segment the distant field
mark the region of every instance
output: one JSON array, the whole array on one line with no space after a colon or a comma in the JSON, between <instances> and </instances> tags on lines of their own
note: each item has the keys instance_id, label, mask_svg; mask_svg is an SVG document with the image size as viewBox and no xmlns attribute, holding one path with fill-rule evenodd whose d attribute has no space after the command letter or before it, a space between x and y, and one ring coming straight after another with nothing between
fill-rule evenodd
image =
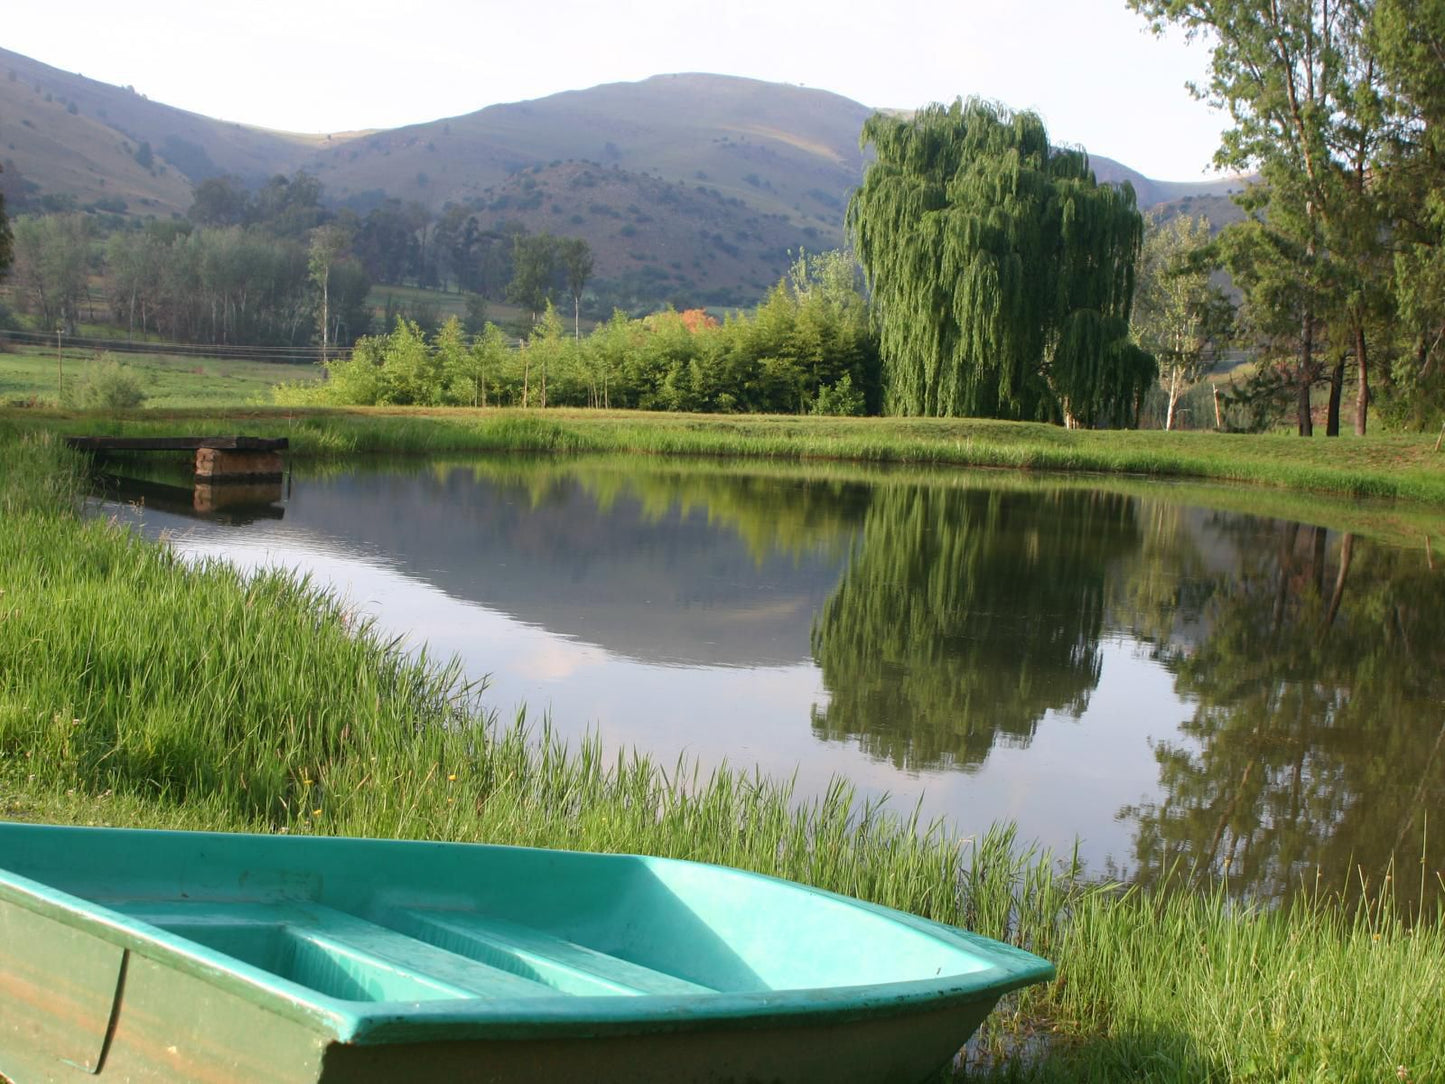
<instances>
[{"instance_id":1,"label":"distant field","mask_svg":"<svg viewBox=\"0 0 1445 1084\"><path fill-rule=\"evenodd\" d=\"M383 317L389 300L394 307L412 308L418 305L434 307L442 321L451 316L465 319L468 294L434 291L411 286L375 285L368 296L368 304L378 320ZM517 306L487 299L486 304L486 319L505 329L519 323L529 322L531 314ZM565 323L570 327L572 316L570 299L562 299L556 303ZM584 333L593 329L597 321L584 318L579 322Z\"/></svg>"},{"instance_id":2,"label":"distant field","mask_svg":"<svg viewBox=\"0 0 1445 1084\"><path fill-rule=\"evenodd\" d=\"M147 395L146 408L217 408L270 403L270 388L276 383L315 380L321 376L318 366L159 354L115 354L114 359L133 369ZM13 352L0 352L0 407L28 405L33 401L50 406L57 402L59 377L56 351L17 346ZM63 366L65 384L82 381L95 363L93 353L65 352Z\"/></svg>"}]
</instances>

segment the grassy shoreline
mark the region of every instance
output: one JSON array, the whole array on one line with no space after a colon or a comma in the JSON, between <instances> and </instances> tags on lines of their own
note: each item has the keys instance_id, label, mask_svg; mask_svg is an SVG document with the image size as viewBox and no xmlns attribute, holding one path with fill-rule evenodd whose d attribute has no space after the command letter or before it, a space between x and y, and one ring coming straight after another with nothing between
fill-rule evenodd
<instances>
[{"instance_id":1,"label":"grassy shoreline","mask_svg":"<svg viewBox=\"0 0 1445 1084\"><path fill-rule=\"evenodd\" d=\"M1198 479L1340 495L1445 503L1445 451L1436 454L1432 438L1418 434L1306 439L1278 434L1250 435L1191 432L1067 430L1048 425L971 419L909 419L694 415L576 410L365 408L329 409L246 408L227 410L145 410L113 415L36 410L0 410L0 423L19 430L129 436L216 432L290 437L293 455L325 457L377 452L434 454L499 451L598 452L825 460L1100 473L1167 479Z\"/></svg>"},{"instance_id":2,"label":"grassy shoreline","mask_svg":"<svg viewBox=\"0 0 1445 1084\"><path fill-rule=\"evenodd\" d=\"M1054 959L1063 979L1015 998L991 1023L968 1079L1115 1080L1433 1080L1445 1072L1445 927L1438 912L1401 917L1380 892L1348 904L1333 895L1298 899L1284 910L1242 911L1223 894L1145 893L1075 882L1048 857L1019 846L1006 826L971 838L920 826L882 807L858 805L843 783L821 799L797 804L785 783L734 771L696 777L686 765L660 765L641 755L605 761L594 744L564 749L541 728L526 730L487 721L453 668L404 656L324 592L289 576L240 577L224 565L191 566L128 532L72 514L80 463L29 422L0 434L0 817L230 830L314 832L473 840L654 853L721 862L790 877L1003 937ZM485 437L566 441L569 422L506 414ZM308 430L297 452L321 455L365 434L370 415ZM1050 1037L1036 1060L998 1058L1031 1031ZM421 421L406 423L410 440L441 439ZM479 422L447 423L472 441ZM240 629L245 635L217 638L216 628ZM252 431L275 431L268 415Z\"/></svg>"}]
</instances>

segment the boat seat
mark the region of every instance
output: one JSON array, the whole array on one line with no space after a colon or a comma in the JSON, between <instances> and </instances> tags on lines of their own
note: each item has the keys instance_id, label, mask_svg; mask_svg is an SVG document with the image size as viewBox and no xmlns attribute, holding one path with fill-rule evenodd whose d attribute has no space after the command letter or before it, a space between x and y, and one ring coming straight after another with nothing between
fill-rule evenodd
<instances>
[{"instance_id":1,"label":"boat seat","mask_svg":"<svg viewBox=\"0 0 1445 1084\"><path fill-rule=\"evenodd\" d=\"M556 989L545 983L429 943L346 912L304 901L279 903L198 901L184 902L143 902L110 905L126 914L195 941L320 992L351 1001L414 1001L480 997L492 999L556 997Z\"/></svg>"},{"instance_id":2,"label":"boat seat","mask_svg":"<svg viewBox=\"0 0 1445 1084\"><path fill-rule=\"evenodd\" d=\"M715 993L713 989L523 925L467 911L412 908L400 908L386 914L386 923L416 938L549 985L560 992L581 996L614 995L681 995Z\"/></svg>"}]
</instances>

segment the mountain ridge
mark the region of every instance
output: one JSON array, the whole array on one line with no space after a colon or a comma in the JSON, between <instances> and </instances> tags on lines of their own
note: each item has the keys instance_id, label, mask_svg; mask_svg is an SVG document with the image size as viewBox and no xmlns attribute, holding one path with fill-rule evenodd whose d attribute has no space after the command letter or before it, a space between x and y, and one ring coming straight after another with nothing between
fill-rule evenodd
<instances>
[{"instance_id":1,"label":"mountain ridge","mask_svg":"<svg viewBox=\"0 0 1445 1084\"><path fill-rule=\"evenodd\" d=\"M389 199L421 205L434 215L449 204L464 206L484 230L510 227L584 238L598 253L596 277L631 284L617 293L726 305L755 297L785 272L792 251L842 246L846 203L865 166L858 134L874 109L827 90L690 71L567 91L395 128L321 134L285 132L210 118L0 48L0 185L11 211L81 208L146 217L184 216L195 185L211 177L233 175L253 188L275 175L306 171L322 181L328 201L363 214ZM1163 183L1101 155L1090 155L1100 180L1131 182L1142 207L1188 197L1217 202L1238 180Z\"/></svg>"}]
</instances>

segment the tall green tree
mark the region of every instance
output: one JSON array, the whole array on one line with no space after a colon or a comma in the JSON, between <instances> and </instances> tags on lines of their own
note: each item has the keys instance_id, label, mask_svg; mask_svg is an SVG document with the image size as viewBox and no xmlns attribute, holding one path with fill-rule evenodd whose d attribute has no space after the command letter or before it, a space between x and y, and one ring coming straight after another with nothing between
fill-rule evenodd
<instances>
[{"instance_id":1,"label":"tall green tree","mask_svg":"<svg viewBox=\"0 0 1445 1084\"><path fill-rule=\"evenodd\" d=\"M324 365L329 354L331 320L330 299L330 283L332 268L346 248L348 240L344 231L333 225L325 225L317 228L312 234L308 254L308 270L310 278L320 292L319 321L321 336L321 361Z\"/></svg>"},{"instance_id":2,"label":"tall green tree","mask_svg":"<svg viewBox=\"0 0 1445 1084\"><path fill-rule=\"evenodd\" d=\"M508 357L509 345L505 335L497 325L489 321L478 335L474 338L467 356L463 383L471 392L471 406L487 407L487 392L489 380L495 381L502 373Z\"/></svg>"},{"instance_id":3,"label":"tall green tree","mask_svg":"<svg viewBox=\"0 0 1445 1084\"><path fill-rule=\"evenodd\" d=\"M594 266L594 258L590 247L584 238L563 238L558 245L559 256L566 279L568 290L574 302L574 339L580 339L580 298L587 282L591 277Z\"/></svg>"},{"instance_id":4,"label":"tall green tree","mask_svg":"<svg viewBox=\"0 0 1445 1084\"><path fill-rule=\"evenodd\" d=\"M1354 339L1357 367L1366 365L1367 290L1358 275L1369 263L1361 249L1376 243L1383 225L1375 214L1367 169L1385 133L1377 67L1366 40L1372 0L1128 0L1129 6L1147 18L1158 33L1171 23L1211 43L1210 83L1193 91L1228 110L1233 126L1225 132L1214 160L1219 167L1244 172L1258 171L1263 181L1243 200L1252 220L1230 229L1230 269L1249 296L1258 327L1268 328L1277 344L1280 324L1292 324L1297 331L1284 372L1294 391L1299 435L1313 435L1311 390L1322 375L1322 356L1331 344L1341 354L1341 340ZM1368 378L1362 371L1359 410L1368 407ZM1364 430L1364 413L1357 415L1357 429Z\"/></svg>"},{"instance_id":5,"label":"tall green tree","mask_svg":"<svg viewBox=\"0 0 1445 1084\"><path fill-rule=\"evenodd\" d=\"M193 222L201 226L221 227L244 224L248 216L249 197L244 184L239 178L227 176L206 178L193 189L193 202L186 215Z\"/></svg>"},{"instance_id":6,"label":"tall green tree","mask_svg":"<svg viewBox=\"0 0 1445 1084\"><path fill-rule=\"evenodd\" d=\"M507 298L523 306L531 315L533 322L550 300L553 291L558 259L558 238L543 232L536 235L516 235L513 244L513 277L507 288Z\"/></svg>"},{"instance_id":7,"label":"tall green tree","mask_svg":"<svg viewBox=\"0 0 1445 1084\"><path fill-rule=\"evenodd\" d=\"M1082 150L1054 149L1039 117L975 99L927 107L906 120L878 113L865 122L861 141L875 156L849 206L847 222L871 289L881 333L887 411L913 415L976 415L1055 420L1071 425L1132 424L1155 371L1153 360L1132 342L1127 329L1143 225L1130 186L1099 185Z\"/></svg>"},{"instance_id":8,"label":"tall green tree","mask_svg":"<svg viewBox=\"0 0 1445 1084\"><path fill-rule=\"evenodd\" d=\"M1391 215L1393 248L1393 293L1402 348L1390 374L1408 413L1445 410L1445 0L1378 0L1371 36L1390 97L1393 127L1381 155L1384 201Z\"/></svg>"},{"instance_id":9,"label":"tall green tree","mask_svg":"<svg viewBox=\"0 0 1445 1084\"><path fill-rule=\"evenodd\" d=\"M80 214L42 216L21 216L14 224L14 262L16 295L23 306L39 319L42 328L48 331L60 327L73 335L79 320L79 305L85 297L90 266L90 233L87 217Z\"/></svg>"},{"instance_id":10,"label":"tall green tree","mask_svg":"<svg viewBox=\"0 0 1445 1084\"><path fill-rule=\"evenodd\" d=\"M1212 234L1207 219L1181 215L1165 221L1151 220L1147 227L1139 268L1139 285L1132 318L1136 339L1158 360L1161 380L1168 398L1165 429L1173 430L1177 405L1182 395L1210 371L1227 339L1232 321L1232 306L1220 288L1211 282L1211 270L1204 256Z\"/></svg>"}]
</instances>

